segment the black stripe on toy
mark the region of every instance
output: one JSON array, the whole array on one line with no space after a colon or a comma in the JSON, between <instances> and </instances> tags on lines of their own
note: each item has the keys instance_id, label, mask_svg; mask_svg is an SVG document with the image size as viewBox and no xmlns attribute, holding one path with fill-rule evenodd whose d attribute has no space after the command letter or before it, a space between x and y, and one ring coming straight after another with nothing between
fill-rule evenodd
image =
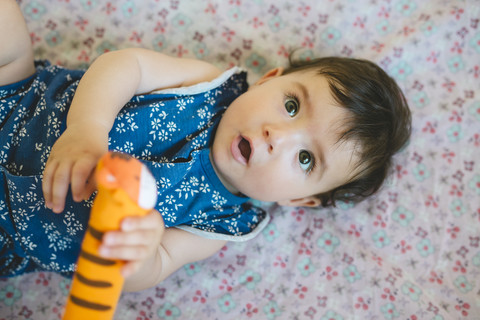
<instances>
[{"instance_id":1,"label":"black stripe on toy","mask_svg":"<svg viewBox=\"0 0 480 320\"><path fill-rule=\"evenodd\" d=\"M94 228L90 225L89 224L88 231L93 237L94 238L99 241L102 241L102 238L104 233Z\"/></svg>"},{"instance_id":2,"label":"black stripe on toy","mask_svg":"<svg viewBox=\"0 0 480 320\"><path fill-rule=\"evenodd\" d=\"M115 265L116 262L111 260L104 259L95 255L94 255L82 250L80 253L80 257L81 257L94 263L104 266L110 266Z\"/></svg>"},{"instance_id":3,"label":"black stripe on toy","mask_svg":"<svg viewBox=\"0 0 480 320\"><path fill-rule=\"evenodd\" d=\"M91 302L75 296L76 295L70 295L70 298L73 303L81 307L82 307L95 310L98 311L107 311L111 309L111 306L105 305L100 304Z\"/></svg>"},{"instance_id":4,"label":"black stripe on toy","mask_svg":"<svg viewBox=\"0 0 480 320\"><path fill-rule=\"evenodd\" d=\"M92 287L101 288L108 288L113 286L112 283L105 281L101 281L89 279L84 276L77 271L76 275L75 275L80 282L84 284Z\"/></svg>"}]
</instances>

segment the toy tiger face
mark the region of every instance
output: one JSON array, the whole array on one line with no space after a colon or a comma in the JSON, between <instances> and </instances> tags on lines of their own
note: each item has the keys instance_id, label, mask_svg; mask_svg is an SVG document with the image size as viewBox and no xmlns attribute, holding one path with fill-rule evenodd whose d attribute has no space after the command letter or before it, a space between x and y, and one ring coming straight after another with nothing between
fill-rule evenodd
<instances>
[{"instance_id":1,"label":"toy tiger face","mask_svg":"<svg viewBox=\"0 0 480 320\"><path fill-rule=\"evenodd\" d=\"M146 215L155 205L157 192L154 178L145 166L139 161L128 155L114 152L109 152L101 158L97 166L95 174L98 189L98 193L94 201L89 222L89 226L84 238L80 255L78 260L77 269L73 279L70 293L65 310L64 319L112 319L123 286L124 280L120 272L123 262L105 259L98 254L98 250L105 232L119 229L121 221L127 216L138 215Z\"/></svg>"},{"instance_id":2,"label":"toy tiger face","mask_svg":"<svg viewBox=\"0 0 480 320\"><path fill-rule=\"evenodd\" d=\"M157 193L155 180L151 174L145 166L134 158L126 154L115 152L111 152L101 159L99 165L96 177L98 185L101 185L108 189L117 189L124 190L131 199L144 209L149 209L153 208L156 202Z\"/></svg>"}]
</instances>

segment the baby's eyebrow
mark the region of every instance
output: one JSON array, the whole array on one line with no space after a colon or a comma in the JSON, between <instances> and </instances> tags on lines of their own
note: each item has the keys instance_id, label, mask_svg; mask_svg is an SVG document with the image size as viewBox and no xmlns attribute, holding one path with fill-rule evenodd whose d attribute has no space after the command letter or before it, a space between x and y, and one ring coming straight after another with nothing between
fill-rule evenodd
<instances>
[{"instance_id":1,"label":"baby's eyebrow","mask_svg":"<svg viewBox=\"0 0 480 320\"><path fill-rule=\"evenodd\" d=\"M309 93L306 87L301 83L297 81L296 80L293 84L300 90L302 97L304 101L307 105L309 107L311 107L311 103Z\"/></svg>"}]
</instances>

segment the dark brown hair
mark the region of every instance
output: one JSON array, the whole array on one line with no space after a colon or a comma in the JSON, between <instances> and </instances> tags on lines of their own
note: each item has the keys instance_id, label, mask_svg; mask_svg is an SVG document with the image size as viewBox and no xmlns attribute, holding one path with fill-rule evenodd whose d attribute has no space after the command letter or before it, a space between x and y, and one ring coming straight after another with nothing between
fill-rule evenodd
<instances>
[{"instance_id":1,"label":"dark brown hair","mask_svg":"<svg viewBox=\"0 0 480 320\"><path fill-rule=\"evenodd\" d=\"M371 61L340 57L326 57L308 61L294 61L290 58L290 67L285 70L284 74L305 71L313 71L327 79L331 92L337 103L348 110L350 115L345 122L345 130L341 135L339 141L354 141L357 147L358 163L359 172L347 183L327 192L317 195L323 206L335 205L336 200L357 202L373 194L380 188L388 173L392 162L392 156L404 146L410 137L411 127L411 114L406 100L401 90L393 79L377 65Z\"/></svg>"}]
</instances>

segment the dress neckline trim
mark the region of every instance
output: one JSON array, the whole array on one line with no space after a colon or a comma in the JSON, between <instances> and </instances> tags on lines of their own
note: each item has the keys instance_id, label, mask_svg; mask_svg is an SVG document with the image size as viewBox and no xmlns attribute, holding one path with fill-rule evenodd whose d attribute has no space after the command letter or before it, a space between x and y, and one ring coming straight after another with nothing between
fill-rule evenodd
<instances>
[{"instance_id":1,"label":"dress neckline trim","mask_svg":"<svg viewBox=\"0 0 480 320\"><path fill-rule=\"evenodd\" d=\"M225 82L231 77L236 74L244 72L245 71L239 67L235 66L225 71L216 78L212 80L207 82L203 82L186 87L172 88L165 89L153 91L149 94L196 94L208 91L214 89L218 87Z\"/></svg>"}]
</instances>

